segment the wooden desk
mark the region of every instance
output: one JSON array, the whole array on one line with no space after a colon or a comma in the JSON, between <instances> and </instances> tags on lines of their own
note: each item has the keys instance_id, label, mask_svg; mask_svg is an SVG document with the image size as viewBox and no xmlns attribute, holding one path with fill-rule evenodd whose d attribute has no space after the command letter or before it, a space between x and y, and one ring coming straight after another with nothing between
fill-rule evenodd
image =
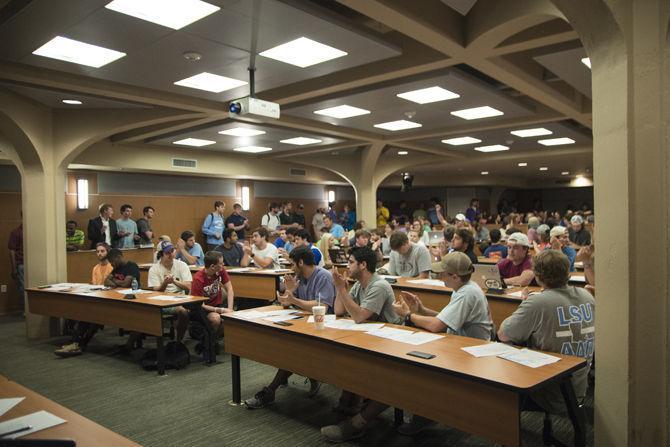
<instances>
[{"instance_id":1,"label":"wooden desk","mask_svg":"<svg viewBox=\"0 0 670 447\"><path fill-rule=\"evenodd\" d=\"M112 326L156 336L158 352L158 374L164 374L162 315L161 310L169 307L194 305L204 302L208 298L201 297L185 296L177 301L156 301L148 298L157 295L173 295L165 292L151 292L138 294L136 299L132 300L124 299L123 295L113 290L84 293L79 293L75 291L50 291L46 289L28 288L26 292L30 313Z\"/></svg>"},{"instance_id":2,"label":"wooden desk","mask_svg":"<svg viewBox=\"0 0 670 447\"><path fill-rule=\"evenodd\" d=\"M232 366L233 400L240 403L240 356L322 381L381 402L509 446L520 445L520 408L528 393L556 383L561 385L575 430L576 444L583 445L585 418L576 401L570 380L572 373L585 366L586 362L582 358L551 354L561 357L561 361L535 369L494 357L476 358L463 351L462 347L482 344L481 340L451 335L417 347L376 337L360 332L329 329L318 331L304 319L292 320L293 326L283 327L262 320L246 321L233 314L223 314L226 329L225 350L231 354ZM415 349L437 355L434 359L426 360L405 355Z\"/></svg>"},{"instance_id":3,"label":"wooden desk","mask_svg":"<svg viewBox=\"0 0 670 447\"><path fill-rule=\"evenodd\" d=\"M231 280L236 298L249 298L269 302L273 302L276 298L276 292L279 287L279 278L285 275L287 272L276 272L273 270L266 270L260 269L252 271L238 272L235 267L226 268ZM148 272L153 263L144 263L139 265L140 271L140 286L148 290ZM188 266L193 274L202 269L202 266L194 266Z\"/></svg>"},{"instance_id":4,"label":"wooden desk","mask_svg":"<svg viewBox=\"0 0 670 447\"><path fill-rule=\"evenodd\" d=\"M138 446L140 445L52 401L43 396L0 375L0 398L25 397L24 400L0 417L1 422L30 414L39 411L44 410L67 421L66 423L62 424L18 438L19 439L70 439L75 441L78 446L91 446L95 445L108 446Z\"/></svg>"},{"instance_id":5,"label":"wooden desk","mask_svg":"<svg viewBox=\"0 0 670 447\"><path fill-rule=\"evenodd\" d=\"M91 274L93 266L99 262L95 250L82 250L73 252L67 252L67 281L71 283L89 283L91 280ZM135 249L122 249L123 254L125 259L139 264L153 261L154 248L137 248Z\"/></svg>"}]
</instances>

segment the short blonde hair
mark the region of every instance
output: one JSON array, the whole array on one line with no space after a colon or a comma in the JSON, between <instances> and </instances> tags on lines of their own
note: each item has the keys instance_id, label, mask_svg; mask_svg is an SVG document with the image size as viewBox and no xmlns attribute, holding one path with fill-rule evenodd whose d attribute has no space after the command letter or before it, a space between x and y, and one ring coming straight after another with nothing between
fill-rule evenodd
<instances>
[{"instance_id":1,"label":"short blonde hair","mask_svg":"<svg viewBox=\"0 0 670 447\"><path fill-rule=\"evenodd\" d=\"M566 285L570 277L570 264L569 260L565 254L558 250L548 249L541 252L534 257L533 264L533 271L538 281L548 288L558 288Z\"/></svg>"}]
</instances>

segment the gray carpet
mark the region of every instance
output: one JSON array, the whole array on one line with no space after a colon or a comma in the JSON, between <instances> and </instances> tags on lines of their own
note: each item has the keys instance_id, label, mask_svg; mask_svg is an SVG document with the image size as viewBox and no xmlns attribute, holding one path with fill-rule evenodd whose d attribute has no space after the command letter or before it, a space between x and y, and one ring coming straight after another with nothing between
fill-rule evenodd
<instances>
[{"instance_id":1,"label":"gray carpet","mask_svg":"<svg viewBox=\"0 0 670 447\"><path fill-rule=\"evenodd\" d=\"M112 430L145 446L314 446L329 445L318 432L321 426L338 422L337 417L331 410L340 392L332 386L324 385L316 398L310 400L306 395L308 388L302 377L294 376L289 380L289 385L278 390L276 403L268 409L250 411L246 408L230 406L230 356L218 355L219 364L205 367L194 355L190 366L180 371L169 371L165 377L142 370L133 358L112 356L112 348L123 341L115 329L108 328L97 334L84 355L68 359L57 359L52 352L56 346L68 341L67 336L40 341L28 341L24 335L24 323L19 317L0 317L0 359L0 373ZM399 447L404 446L492 446L491 442L438 424L411 438L396 434L391 425L393 414L388 409L373 425L364 438L344 445ZM246 399L272 380L275 370L270 367L242 359L242 396ZM529 446L542 445L542 414L526 413L522 417L523 445ZM572 429L569 420L555 416L553 423L555 435L564 442L572 445ZM593 445L593 410L591 394L586 403L589 422L586 445ZM193 354L193 341L186 340ZM135 358L142 353L136 350ZM154 343L149 339L147 347Z\"/></svg>"}]
</instances>

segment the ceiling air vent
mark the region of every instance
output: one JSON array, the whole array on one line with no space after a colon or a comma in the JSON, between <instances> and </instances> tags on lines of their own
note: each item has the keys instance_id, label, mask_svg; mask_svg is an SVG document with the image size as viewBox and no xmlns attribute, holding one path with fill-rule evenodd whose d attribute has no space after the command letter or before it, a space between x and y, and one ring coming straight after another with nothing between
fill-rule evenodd
<instances>
[{"instance_id":1,"label":"ceiling air vent","mask_svg":"<svg viewBox=\"0 0 670 447\"><path fill-rule=\"evenodd\" d=\"M172 158L172 167L177 168L197 168L197 160L185 159L176 158Z\"/></svg>"},{"instance_id":2,"label":"ceiling air vent","mask_svg":"<svg viewBox=\"0 0 670 447\"><path fill-rule=\"evenodd\" d=\"M306 176L306 171L305 169L295 168L290 168L289 171L289 175L294 176Z\"/></svg>"}]
</instances>

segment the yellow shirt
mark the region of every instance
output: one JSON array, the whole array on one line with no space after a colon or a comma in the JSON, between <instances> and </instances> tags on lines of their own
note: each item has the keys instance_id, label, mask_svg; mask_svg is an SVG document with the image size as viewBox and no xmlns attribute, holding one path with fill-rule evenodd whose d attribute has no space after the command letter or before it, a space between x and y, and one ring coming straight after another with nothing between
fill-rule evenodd
<instances>
[{"instance_id":1,"label":"yellow shirt","mask_svg":"<svg viewBox=\"0 0 670 447\"><path fill-rule=\"evenodd\" d=\"M383 206L379 208L377 208L377 226L379 227L383 227L386 225L390 215L389 209Z\"/></svg>"},{"instance_id":2,"label":"yellow shirt","mask_svg":"<svg viewBox=\"0 0 670 447\"><path fill-rule=\"evenodd\" d=\"M110 275L113 269L112 265L108 261L105 265L97 264L93 267L92 274L92 278L91 283L94 285L104 285L105 278Z\"/></svg>"}]
</instances>

